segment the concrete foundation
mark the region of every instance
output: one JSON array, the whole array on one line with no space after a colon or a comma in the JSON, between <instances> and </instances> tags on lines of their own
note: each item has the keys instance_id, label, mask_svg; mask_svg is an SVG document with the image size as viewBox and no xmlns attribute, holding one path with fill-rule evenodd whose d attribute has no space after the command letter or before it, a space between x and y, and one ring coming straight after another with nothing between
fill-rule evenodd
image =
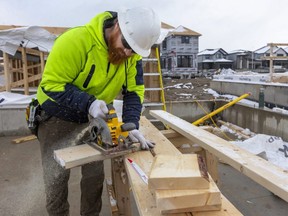
<instances>
[{"instance_id":1,"label":"concrete foundation","mask_svg":"<svg viewBox=\"0 0 288 216\"><path fill-rule=\"evenodd\" d=\"M30 131L27 126L25 114L25 108L1 108L0 111L0 136L7 136L22 135L26 135L30 134Z\"/></svg>"},{"instance_id":2,"label":"concrete foundation","mask_svg":"<svg viewBox=\"0 0 288 216\"><path fill-rule=\"evenodd\" d=\"M269 110L256 108L238 104L235 104L234 106L227 109L220 113L222 120L232 123L244 128L247 128L256 133L260 133L270 135L282 137L283 141L288 141L288 130L287 132L288 124L288 115L276 112ZM216 104L220 107L225 104L224 102Z\"/></svg>"},{"instance_id":3,"label":"concrete foundation","mask_svg":"<svg viewBox=\"0 0 288 216\"><path fill-rule=\"evenodd\" d=\"M245 93L251 92L249 93L253 94L246 99L249 99L258 102L259 98L259 94L260 88L264 88L264 95L265 105L271 108L276 106L277 107L284 108L288 110L288 85L286 84L271 84L265 83L261 84L257 83L244 83L232 81L226 82L228 81L222 81L212 80L210 83L210 88L211 88L221 94L229 94L239 96Z\"/></svg>"}]
</instances>

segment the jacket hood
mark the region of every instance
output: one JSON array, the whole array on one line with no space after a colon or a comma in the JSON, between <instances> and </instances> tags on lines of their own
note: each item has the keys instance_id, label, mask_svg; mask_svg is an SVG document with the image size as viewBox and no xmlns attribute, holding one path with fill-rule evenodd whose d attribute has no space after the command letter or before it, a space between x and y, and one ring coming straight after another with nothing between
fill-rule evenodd
<instances>
[{"instance_id":1,"label":"jacket hood","mask_svg":"<svg viewBox=\"0 0 288 216\"><path fill-rule=\"evenodd\" d=\"M104 21L107 19L112 18L112 14L109 12L104 12L99 14L90 20L90 22L85 25L89 32L95 40L96 42L100 44L106 49L108 49L106 42L105 42L103 29Z\"/></svg>"}]
</instances>

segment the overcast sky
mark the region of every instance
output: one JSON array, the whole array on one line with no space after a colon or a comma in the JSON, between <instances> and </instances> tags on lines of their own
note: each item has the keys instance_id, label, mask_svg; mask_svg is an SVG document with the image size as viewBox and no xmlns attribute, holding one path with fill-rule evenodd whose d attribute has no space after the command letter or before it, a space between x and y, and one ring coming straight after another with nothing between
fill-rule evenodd
<instances>
[{"instance_id":1,"label":"overcast sky","mask_svg":"<svg viewBox=\"0 0 288 216\"><path fill-rule=\"evenodd\" d=\"M96 0L0 0L0 25L21 25L28 26L32 25L47 26L70 27L84 24L98 13L107 10L116 10L121 7L148 6L152 8L158 13L161 20L177 28L180 24L203 35L199 38L199 51L209 48L222 48L227 51L239 49L255 50L271 42L278 43L288 43L288 0L102 0L104 1Z\"/></svg>"}]
</instances>

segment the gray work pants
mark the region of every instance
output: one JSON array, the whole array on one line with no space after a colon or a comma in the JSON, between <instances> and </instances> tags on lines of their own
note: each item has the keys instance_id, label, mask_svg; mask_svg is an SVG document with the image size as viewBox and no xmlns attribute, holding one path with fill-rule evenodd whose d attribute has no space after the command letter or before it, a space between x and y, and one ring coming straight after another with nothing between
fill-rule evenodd
<instances>
[{"instance_id":1,"label":"gray work pants","mask_svg":"<svg viewBox=\"0 0 288 216\"><path fill-rule=\"evenodd\" d=\"M46 209L50 216L64 216L69 215L68 190L68 182L70 175L70 170L66 170L63 168L54 160L53 155L54 150L63 148L79 144L80 143L75 143L75 138L82 130L88 126L88 124L80 124L61 120L52 116L49 120L40 123L38 131L38 137L41 148L42 164L43 168L46 197ZM96 216L100 213L102 204L101 195L102 195L104 176L103 161L90 163L82 166L81 193L81 207L80 214L87 216Z\"/></svg>"}]
</instances>

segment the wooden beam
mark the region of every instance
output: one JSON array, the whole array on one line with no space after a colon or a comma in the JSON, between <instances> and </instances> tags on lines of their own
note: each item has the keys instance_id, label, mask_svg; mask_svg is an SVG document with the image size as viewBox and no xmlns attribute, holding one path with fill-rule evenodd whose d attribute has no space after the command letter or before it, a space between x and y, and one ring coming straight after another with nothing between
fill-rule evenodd
<instances>
[{"instance_id":1,"label":"wooden beam","mask_svg":"<svg viewBox=\"0 0 288 216\"><path fill-rule=\"evenodd\" d=\"M54 158L63 168L68 169L82 165L88 163L95 161L103 160L112 158L117 157L114 155L104 155L93 147L88 144L82 144L84 145L79 145L66 148L57 150L54 151ZM132 144L135 145L135 149L131 150L131 152L138 151L140 150L140 146L139 143L137 144ZM123 152L121 155L120 152L117 156L120 156L127 153Z\"/></svg>"},{"instance_id":2,"label":"wooden beam","mask_svg":"<svg viewBox=\"0 0 288 216\"><path fill-rule=\"evenodd\" d=\"M7 53L3 52L4 69L5 79L5 89L7 92L11 92L11 84L10 86L11 81L11 77L9 65L9 55Z\"/></svg>"},{"instance_id":3,"label":"wooden beam","mask_svg":"<svg viewBox=\"0 0 288 216\"><path fill-rule=\"evenodd\" d=\"M124 164L123 157L118 157L111 159L111 169L112 173L111 173L114 186L116 201L117 199L118 215L123 215L132 216L131 207L130 191L130 187L129 182Z\"/></svg>"},{"instance_id":4,"label":"wooden beam","mask_svg":"<svg viewBox=\"0 0 288 216\"><path fill-rule=\"evenodd\" d=\"M271 46L288 46L288 43L269 43L266 45Z\"/></svg>"},{"instance_id":5,"label":"wooden beam","mask_svg":"<svg viewBox=\"0 0 288 216\"><path fill-rule=\"evenodd\" d=\"M29 89L28 74L28 70L27 59L26 48L22 47L21 49L22 59L23 71L24 89L24 93L25 95L29 95Z\"/></svg>"},{"instance_id":6,"label":"wooden beam","mask_svg":"<svg viewBox=\"0 0 288 216\"><path fill-rule=\"evenodd\" d=\"M150 113L151 115L178 132L200 145L219 158L239 171L252 179L286 201L288 203L288 173L284 170L261 158L252 154L247 151L240 148L218 137L195 126L190 123L164 111L160 110L151 110Z\"/></svg>"},{"instance_id":7,"label":"wooden beam","mask_svg":"<svg viewBox=\"0 0 288 216\"><path fill-rule=\"evenodd\" d=\"M40 52L40 60L41 68L40 66L41 69L40 74L42 74L44 70L45 65L44 52Z\"/></svg>"},{"instance_id":8,"label":"wooden beam","mask_svg":"<svg viewBox=\"0 0 288 216\"><path fill-rule=\"evenodd\" d=\"M108 196L108 201L110 204L111 213L110 211L111 216L116 216L120 215L118 213L117 203L114 190L112 182L112 179L111 178L107 178L106 181L106 185Z\"/></svg>"},{"instance_id":9,"label":"wooden beam","mask_svg":"<svg viewBox=\"0 0 288 216\"><path fill-rule=\"evenodd\" d=\"M198 161L198 156L195 154L182 154L177 156L161 155L156 156L151 167L148 183L149 189L155 190L158 189L170 189L177 190L200 189L208 189L210 185L207 173L207 169L200 169Z\"/></svg>"},{"instance_id":10,"label":"wooden beam","mask_svg":"<svg viewBox=\"0 0 288 216\"><path fill-rule=\"evenodd\" d=\"M186 190L174 190L176 191L168 190L155 190L155 194L157 206L161 209L161 213L165 214L166 213L178 213L190 211L190 212L201 211L221 210L221 194L216 184L211 179L209 189Z\"/></svg>"}]
</instances>

